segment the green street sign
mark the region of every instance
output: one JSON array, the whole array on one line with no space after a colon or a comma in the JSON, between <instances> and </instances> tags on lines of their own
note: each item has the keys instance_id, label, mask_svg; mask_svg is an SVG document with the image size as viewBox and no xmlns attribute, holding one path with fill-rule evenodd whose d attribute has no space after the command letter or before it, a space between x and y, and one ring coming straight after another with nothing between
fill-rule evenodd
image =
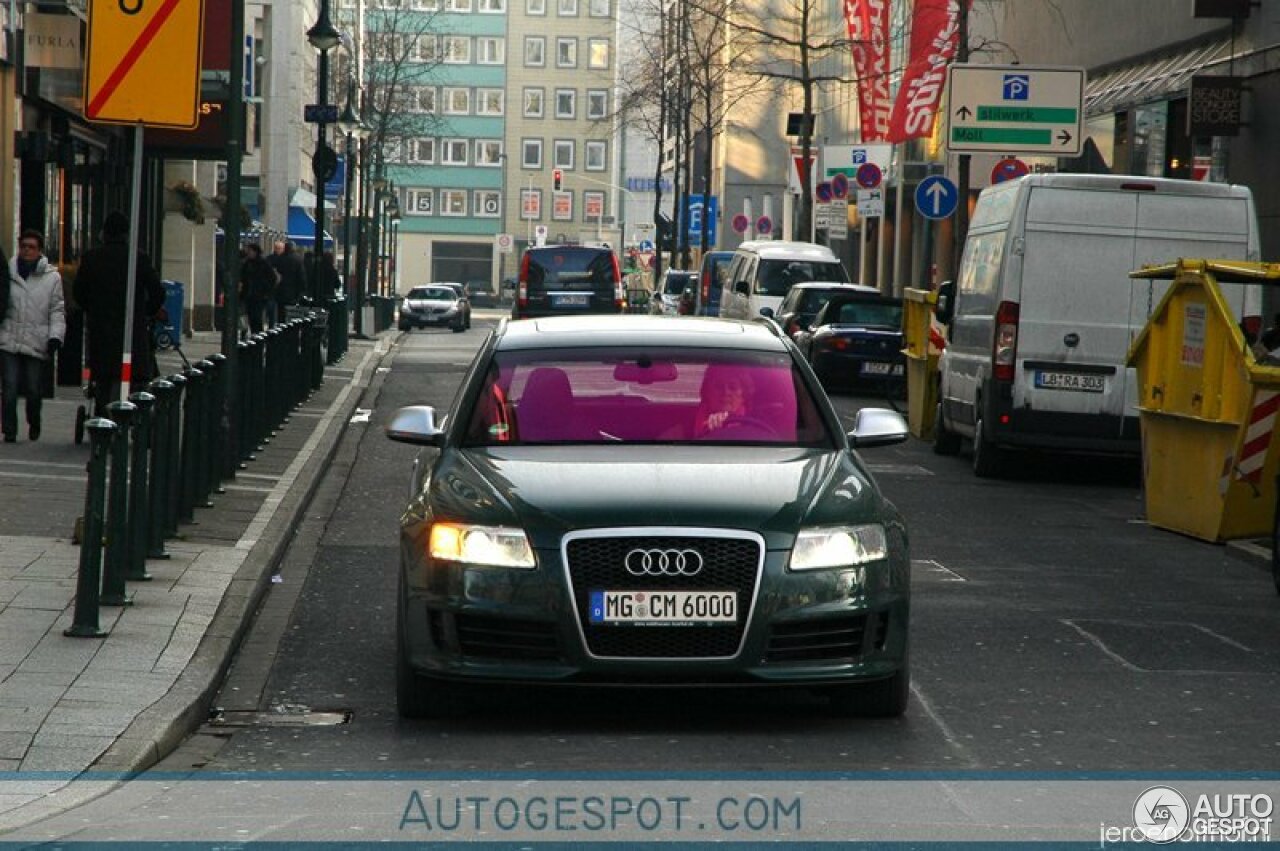
<instances>
[{"instance_id":1,"label":"green street sign","mask_svg":"<svg viewBox=\"0 0 1280 851\"><path fill-rule=\"evenodd\" d=\"M949 128L945 137L948 151L955 153L1037 154L1059 156L1077 156L1082 151L1085 74L1083 68L978 65L956 64L949 68Z\"/></svg>"}]
</instances>

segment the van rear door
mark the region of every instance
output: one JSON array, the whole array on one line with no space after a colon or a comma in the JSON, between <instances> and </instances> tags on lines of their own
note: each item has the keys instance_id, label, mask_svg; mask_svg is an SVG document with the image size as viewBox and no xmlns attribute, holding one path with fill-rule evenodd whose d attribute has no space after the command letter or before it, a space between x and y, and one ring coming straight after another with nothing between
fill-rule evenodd
<instances>
[{"instance_id":1,"label":"van rear door","mask_svg":"<svg viewBox=\"0 0 1280 851\"><path fill-rule=\"evenodd\" d=\"M1019 379L1014 385L1014 407L1039 413L1098 414L1108 418L1093 425L1095 437L1120 437L1127 386L1126 370L1123 365L1129 341L1130 288L1128 274L1133 267L1133 232L1138 214L1138 193L1036 186L1031 189L1026 210L1024 245L1012 249L1022 254L1021 291L1003 295L1020 303L1017 349Z\"/></svg>"}]
</instances>

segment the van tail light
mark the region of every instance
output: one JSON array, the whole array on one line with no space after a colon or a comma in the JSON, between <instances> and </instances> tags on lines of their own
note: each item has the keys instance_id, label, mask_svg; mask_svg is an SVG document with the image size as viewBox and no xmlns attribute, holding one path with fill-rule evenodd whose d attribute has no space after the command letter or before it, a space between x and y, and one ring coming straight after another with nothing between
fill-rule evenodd
<instances>
[{"instance_id":1,"label":"van tail light","mask_svg":"<svg viewBox=\"0 0 1280 851\"><path fill-rule=\"evenodd\" d=\"M822 342L822 346L827 349L832 350L843 351L849 348L850 343L847 339L840 337L830 337Z\"/></svg>"},{"instance_id":2,"label":"van tail light","mask_svg":"<svg viewBox=\"0 0 1280 851\"><path fill-rule=\"evenodd\" d=\"M627 308L626 292L622 281L621 268L617 254L611 254L613 278L615 283L615 305L620 312L625 312Z\"/></svg>"},{"instance_id":3,"label":"van tail light","mask_svg":"<svg viewBox=\"0 0 1280 851\"><path fill-rule=\"evenodd\" d=\"M1014 380L1018 329L1019 307L1017 303L1005 301L1000 303L996 312L996 330L993 348L993 371L995 380L1008 382Z\"/></svg>"},{"instance_id":4,"label":"van tail light","mask_svg":"<svg viewBox=\"0 0 1280 851\"><path fill-rule=\"evenodd\" d=\"M1246 316L1242 318L1241 327L1252 339L1259 340L1263 328L1261 316Z\"/></svg>"},{"instance_id":5,"label":"van tail light","mask_svg":"<svg viewBox=\"0 0 1280 851\"><path fill-rule=\"evenodd\" d=\"M794 319L789 320L785 328L785 334L789 337L794 337L800 328L797 320L793 318Z\"/></svg>"},{"instance_id":6,"label":"van tail light","mask_svg":"<svg viewBox=\"0 0 1280 851\"><path fill-rule=\"evenodd\" d=\"M709 303L710 283L711 277L709 269L704 269L701 278L701 304L705 305Z\"/></svg>"},{"instance_id":7,"label":"van tail light","mask_svg":"<svg viewBox=\"0 0 1280 851\"><path fill-rule=\"evenodd\" d=\"M526 253L522 259L519 277L517 297L517 304L520 309L526 309L528 306L528 280L530 269L530 256Z\"/></svg>"}]
</instances>

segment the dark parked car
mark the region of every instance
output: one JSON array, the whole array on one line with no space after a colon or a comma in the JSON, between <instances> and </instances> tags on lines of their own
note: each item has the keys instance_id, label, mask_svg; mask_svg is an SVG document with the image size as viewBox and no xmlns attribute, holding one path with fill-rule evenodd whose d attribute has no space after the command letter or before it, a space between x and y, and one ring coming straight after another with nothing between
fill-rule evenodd
<instances>
[{"instance_id":1,"label":"dark parked car","mask_svg":"<svg viewBox=\"0 0 1280 851\"><path fill-rule=\"evenodd\" d=\"M398 324L400 331L408 331L414 328L446 326L457 332L465 331L471 324L471 311L468 299L459 293L459 289L464 289L461 284L435 283L412 288L401 303Z\"/></svg>"},{"instance_id":2,"label":"dark parked car","mask_svg":"<svg viewBox=\"0 0 1280 851\"><path fill-rule=\"evenodd\" d=\"M527 249L522 257L513 312L516 319L569 314L626 312L627 302L617 256L608 248L571 245L558 245Z\"/></svg>"},{"instance_id":3,"label":"dark parked car","mask_svg":"<svg viewBox=\"0 0 1280 851\"><path fill-rule=\"evenodd\" d=\"M682 301L689 303L684 297L686 290L691 292L696 280L696 273L678 270L665 270L658 288L650 302L650 313L664 315L686 315L691 312L687 309L682 310Z\"/></svg>"},{"instance_id":4,"label":"dark parked car","mask_svg":"<svg viewBox=\"0 0 1280 851\"><path fill-rule=\"evenodd\" d=\"M774 318L787 336L793 338L800 332L809 329L821 308L835 295L856 293L874 296L879 294L875 288L858 285L832 282L828 283L807 283L794 285L783 300Z\"/></svg>"},{"instance_id":5,"label":"dark parked car","mask_svg":"<svg viewBox=\"0 0 1280 851\"><path fill-rule=\"evenodd\" d=\"M476 684L758 686L816 688L841 714L895 716L907 705L910 565L904 521L869 477L854 448L899 443L908 435L903 417L887 409L863 408L847 436L828 399L775 327L766 323L623 315L502 323L479 353L445 420L425 405L400 409L388 427L389 438L430 447L418 459L400 531L396 663L398 708L404 716L450 714Z\"/></svg>"},{"instance_id":6,"label":"dark parked car","mask_svg":"<svg viewBox=\"0 0 1280 851\"><path fill-rule=\"evenodd\" d=\"M900 396L905 390L905 360L903 355L902 300L881 296L874 289L864 288L872 291L865 294L833 296L819 312L810 328L799 332L794 339L797 346L806 357L824 387L830 390L871 388Z\"/></svg>"},{"instance_id":7,"label":"dark parked car","mask_svg":"<svg viewBox=\"0 0 1280 851\"><path fill-rule=\"evenodd\" d=\"M697 292L697 304L696 311L698 315L719 316L725 273L734 255L733 251L712 251L704 255L699 273L699 286Z\"/></svg>"}]
</instances>

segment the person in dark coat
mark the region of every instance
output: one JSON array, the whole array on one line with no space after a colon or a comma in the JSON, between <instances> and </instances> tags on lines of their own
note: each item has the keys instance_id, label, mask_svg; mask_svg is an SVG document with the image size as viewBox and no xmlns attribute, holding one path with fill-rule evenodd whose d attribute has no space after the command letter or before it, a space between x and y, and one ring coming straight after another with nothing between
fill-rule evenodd
<instances>
[{"instance_id":1,"label":"person in dark coat","mask_svg":"<svg viewBox=\"0 0 1280 851\"><path fill-rule=\"evenodd\" d=\"M263 330L266 310L272 299L277 286L278 276L275 270L263 256L261 247L256 244L248 244L241 268L240 277L240 294L251 332L256 335Z\"/></svg>"},{"instance_id":2,"label":"person in dark coat","mask_svg":"<svg viewBox=\"0 0 1280 851\"><path fill-rule=\"evenodd\" d=\"M292 241L275 243L275 251L269 261L280 277L276 289L275 300L277 308L277 321L282 323L285 319L286 307L297 303L299 299L308 293L307 280L303 260L296 250Z\"/></svg>"},{"instance_id":3,"label":"person in dark coat","mask_svg":"<svg viewBox=\"0 0 1280 851\"><path fill-rule=\"evenodd\" d=\"M106 405L119 398L123 349L129 251L129 220L122 212L112 211L105 219L102 232L103 245L84 253L74 284L75 299L83 310L89 337L87 362L95 389L95 413L104 416ZM165 300L165 290L148 256L138 251L131 347L130 389L140 389L154 376L155 371L150 321L157 315Z\"/></svg>"}]
</instances>

